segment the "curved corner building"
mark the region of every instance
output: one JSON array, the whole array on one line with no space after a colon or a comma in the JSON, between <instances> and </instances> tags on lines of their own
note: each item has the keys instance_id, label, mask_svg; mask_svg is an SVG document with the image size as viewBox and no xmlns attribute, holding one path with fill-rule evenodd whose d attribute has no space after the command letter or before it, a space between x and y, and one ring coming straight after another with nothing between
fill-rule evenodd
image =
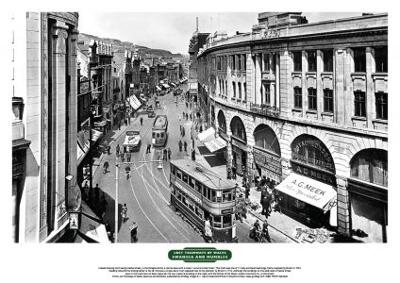
<instances>
[{"instance_id":1,"label":"curved corner building","mask_svg":"<svg viewBox=\"0 0 400 283\"><path fill-rule=\"evenodd\" d=\"M283 198L282 205L284 213L313 225L332 225L340 233L362 242L386 242L387 213L388 87L388 14L367 14L357 17L313 23L309 23L300 13L261 13L258 17L258 24L253 26L251 32L230 37L223 33L216 33L208 36L204 45L199 49L195 60L198 84L198 101L207 114L207 125L215 128L219 136L227 142L227 165L236 167L238 175L246 174L251 181L257 175L267 177L276 182Z\"/></svg>"}]
</instances>

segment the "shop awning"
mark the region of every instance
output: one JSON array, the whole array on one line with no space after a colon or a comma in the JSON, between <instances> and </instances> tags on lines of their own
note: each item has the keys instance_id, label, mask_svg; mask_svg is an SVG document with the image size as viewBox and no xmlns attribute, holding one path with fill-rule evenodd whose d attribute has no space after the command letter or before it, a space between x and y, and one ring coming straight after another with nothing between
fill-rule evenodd
<instances>
[{"instance_id":1,"label":"shop awning","mask_svg":"<svg viewBox=\"0 0 400 283\"><path fill-rule=\"evenodd\" d=\"M159 91L163 90L158 86L156 86L156 89Z\"/></svg>"},{"instance_id":2,"label":"shop awning","mask_svg":"<svg viewBox=\"0 0 400 283\"><path fill-rule=\"evenodd\" d=\"M135 95L133 95L128 98L128 99L131 107L135 110L139 109L142 103L140 101Z\"/></svg>"},{"instance_id":3,"label":"shop awning","mask_svg":"<svg viewBox=\"0 0 400 283\"><path fill-rule=\"evenodd\" d=\"M103 136L103 132L93 129L91 130L92 132L92 142L96 142L99 138Z\"/></svg>"},{"instance_id":4,"label":"shop awning","mask_svg":"<svg viewBox=\"0 0 400 283\"><path fill-rule=\"evenodd\" d=\"M211 127L206 130L198 134L198 138L200 142L204 142L203 143L211 140L214 139L215 131L216 130L212 127Z\"/></svg>"},{"instance_id":5,"label":"shop awning","mask_svg":"<svg viewBox=\"0 0 400 283\"><path fill-rule=\"evenodd\" d=\"M291 173L288 177L277 186L275 188L280 191L292 197L316 207L326 211L330 210L336 204L336 200L337 194L335 190L332 186L304 176L293 173Z\"/></svg>"},{"instance_id":6,"label":"shop awning","mask_svg":"<svg viewBox=\"0 0 400 283\"><path fill-rule=\"evenodd\" d=\"M106 126L107 122L106 120L101 120L103 121L95 122L94 123L95 127L102 127Z\"/></svg>"},{"instance_id":7,"label":"shop awning","mask_svg":"<svg viewBox=\"0 0 400 283\"><path fill-rule=\"evenodd\" d=\"M216 138L206 142L204 142L204 144L210 152L214 152L227 146L227 142L221 138L219 137Z\"/></svg>"}]
</instances>

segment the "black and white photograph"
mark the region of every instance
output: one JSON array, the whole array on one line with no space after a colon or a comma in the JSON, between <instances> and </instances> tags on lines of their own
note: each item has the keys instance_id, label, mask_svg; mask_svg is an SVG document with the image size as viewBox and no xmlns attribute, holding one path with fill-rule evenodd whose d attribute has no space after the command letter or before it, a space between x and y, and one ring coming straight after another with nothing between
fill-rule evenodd
<instances>
[{"instance_id":1,"label":"black and white photograph","mask_svg":"<svg viewBox=\"0 0 400 283\"><path fill-rule=\"evenodd\" d=\"M132 1L124 10L110 11L111 1L92 10L88 7L26 9L8 14L9 29L4 43L12 58L7 58L10 90L5 97L12 98L12 116L7 105L3 111L10 113L11 135L3 138L12 141L12 176L7 175L11 188L5 187L11 234L6 238L12 246L57 249L80 251L79 246L115 249L132 255L151 247L155 257L174 259L172 255L178 249L205 248L228 250L227 263L218 260L213 266L238 266L238 253L250 258L256 251L267 254L270 262L254 259L254 265L273 265L274 253L284 248L282 254L315 252L332 253L336 247L352 258L362 249L362 256L371 247L383 249L396 238L388 223L397 222L397 215L389 213L389 208L396 200L388 197L389 107L388 35L390 7L366 8L361 4L346 11L333 11L302 9L301 5L274 8L261 1L250 11L207 6L197 12L195 8L184 11L172 8L138 11ZM298 278L294 266L302 266L303 262L290 262L286 265L294 268L288 278ZM395 189L396 169L391 167L390 185ZM102 272L90 270L102 278L115 279ZM113 266L110 259L97 265ZM400 119L392 112L391 121Z\"/></svg>"}]
</instances>

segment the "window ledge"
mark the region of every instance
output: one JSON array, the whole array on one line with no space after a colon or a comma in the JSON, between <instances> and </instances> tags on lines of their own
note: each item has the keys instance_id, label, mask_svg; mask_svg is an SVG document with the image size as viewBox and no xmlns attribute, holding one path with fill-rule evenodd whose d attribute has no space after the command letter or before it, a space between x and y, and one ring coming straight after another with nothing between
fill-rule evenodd
<instances>
[{"instance_id":1,"label":"window ledge","mask_svg":"<svg viewBox=\"0 0 400 283\"><path fill-rule=\"evenodd\" d=\"M306 110L306 113L311 114L317 114L317 110Z\"/></svg>"},{"instance_id":2,"label":"window ledge","mask_svg":"<svg viewBox=\"0 0 400 283\"><path fill-rule=\"evenodd\" d=\"M358 116L354 116L350 119L355 120L361 121L365 121L368 119L366 117Z\"/></svg>"},{"instance_id":3,"label":"window ledge","mask_svg":"<svg viewBox=\"0 0 400 283\"><path fill-rule=\"evenodd\" d=\"M292 108L292 111L295 112L302 112L303 111L302 108Z\"/></svg>"},{"instance_id":4,"label":"window ledge","mask_svg":"<svg viewBox=\"0 0 400 283\"><path fill-rule=\"evenodd\" d=\"M322 112L321 115L326 116L334 116L333 112Z\"/></svg>"},{"instance_id":5,"label":"window ledge","mask_svg":"<svg viewBox=\"0 0 400 283\"><path fill-rule=\"evenodd\" d=\"M387 126L388 122L387 119L381 119L375 118L377 119L373 119L372 122L375 123L386 124Z\"/></svg>"}]
</instances>

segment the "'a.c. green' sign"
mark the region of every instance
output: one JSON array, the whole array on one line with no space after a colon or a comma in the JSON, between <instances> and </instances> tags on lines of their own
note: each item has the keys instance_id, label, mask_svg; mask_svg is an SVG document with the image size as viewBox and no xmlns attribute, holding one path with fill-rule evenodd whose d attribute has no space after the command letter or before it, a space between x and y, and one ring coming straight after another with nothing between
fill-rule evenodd
<instances>
[{"instance_id":1,"label":"'a.c. green' sign","mask_svg":"<svg viewBox=\"0 0 400 283\"><path fill-rule=\"evenodd\" d=\"M181 260L185 262L215 262L219 260L230 260L232 256L231 250L219 250L215 248L208 248L194 247L192 248L185 248L182 250L169 250L168 256L170 260Z\"/></svg>"}]
</instances>

